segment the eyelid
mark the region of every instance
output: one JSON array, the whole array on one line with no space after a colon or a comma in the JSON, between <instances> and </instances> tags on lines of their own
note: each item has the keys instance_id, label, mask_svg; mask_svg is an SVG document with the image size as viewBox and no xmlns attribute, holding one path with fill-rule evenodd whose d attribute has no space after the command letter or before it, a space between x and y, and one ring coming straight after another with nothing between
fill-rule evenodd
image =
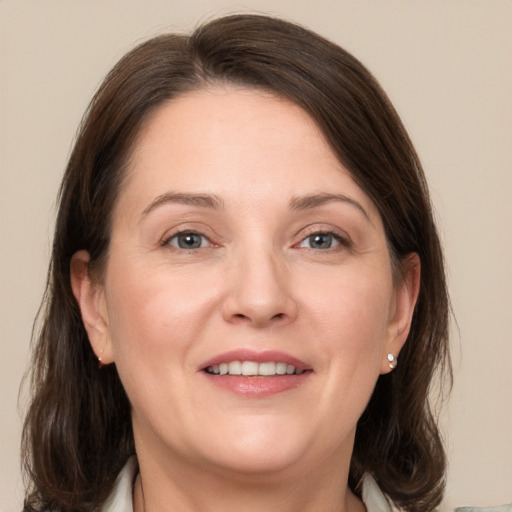
<instances>
[{"instance_id":1,"label":"eyelid","mask_svg":"<svg viewBox=\"0 0 512 512\"><path fill-rule=\"evenodd\" d=\"M300 241L298 245L301 248L316 250L320 250L323 252L331 250L335 250L339 248L339 246L345 246L344 240L335 233L329 232L316 232L318 233L313 233L307 236ZM328 247L327 248L311 247L304 245L308 239L309 239L318 235L331 237L334 242L334 246Z\"/></svg>"},{"instance_id":2,"label":"eyelid","mask_svg":"<svg viewBox=\"0 0 512 512\"><path fill-rule=\"evenodd\" d=\"M353 244L352 240L348 233L343 230L336 228L332 226L322 226L317 224L308 226L297 235L301 237L300 238L299 242L295 244L295 246L300 245L304 240L313 235L318 234L326 234L331 235L337 239L343 247L351 247ZM325 249L326 252L329 249Z\"/></svg>"},{"instance_id":3,"label":"eyelid","mask_svg":"<svg viewBox=\"0 0 512 512\"><path fill-rule=\"evenodd\" d=\"M183 227L174 231L168 232L161 238L160 245L164 247L170 247L179 251L186 251L188 252L200 249L203 249L220 246L212 240L212 238L200 230L192 228ZM317 224L304 227L296 236L299 237L298 242L294 243L292 247L299 247L307 238L317 234L330 235L334 237L339 242L339 246L344 247L351 247L353 244L350 236L343 230L330 226L320 226ZM188 249L179 247L170 242L183 234L193 234L201 237L208 243L204 246ZM322 249L326 252L330 250L337 250L338 246L332 248ZM317 251L318 249L303 247L309 249Z\"/></svg>"},{"instance_id":4,"label":"eyelid","mask_svg":"<svg viewBox=\"0 0 512 512\"><path fill-rule=\"evenodd\" d=\"M175 231L170 234L166 234L161 240L160 245L164 247L170 247L178 251L188 251L188 252L209 247L217 245L213 242L212 242L211 238L197 230L193 229L185 229L187 228ZM187 249L175 246L170 241L184 234L190 234L199 236L205 239L208 243L205 247L192 248Z\"/></svg>"}]
</instances>

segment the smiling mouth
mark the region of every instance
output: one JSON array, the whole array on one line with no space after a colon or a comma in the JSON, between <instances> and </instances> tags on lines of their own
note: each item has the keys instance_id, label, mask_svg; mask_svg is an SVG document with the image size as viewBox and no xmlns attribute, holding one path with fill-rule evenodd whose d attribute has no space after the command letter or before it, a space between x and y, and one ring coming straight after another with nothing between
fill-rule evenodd
<instances>
[{"instance_id":1,"label":"smiling mouth","mask_svg":"<svg viewBox=\"0 0 512 512\"><path fill-rule=\"evenodd\" d=\"M209 374L221 376L225 375L240 376L267 377L293 375L300 375L306 371L289 364L282 362L262 362L260 363L252 361L230 361L232 362L212 365L205 368L204 371Z\"/></svg>"}]
</instances>

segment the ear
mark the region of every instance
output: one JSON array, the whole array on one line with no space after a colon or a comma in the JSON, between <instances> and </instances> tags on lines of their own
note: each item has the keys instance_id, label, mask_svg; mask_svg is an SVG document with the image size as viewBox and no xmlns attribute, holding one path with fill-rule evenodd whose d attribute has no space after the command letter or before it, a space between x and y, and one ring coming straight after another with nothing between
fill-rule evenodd
<instances>
[{"instance_id":1,"label":"ear","mask_svg":"<svg viewBox=\"0 0 512 512\"><path fill-rule=\"evenodd\" d=\"M104 293L104 287L90 277L89 266L90 256L87 251L81 250L74 254L71 259L70 272L72 291L79 306L82 318L91 346L101 365L113 363L114 359L108 324L108 315Z\"/></svg>"},{"instance_id":2,"label":"ear","mask_svg":"<svg viewBox=\"0 0 512 512\"><path fill-rule=\"evenodd\" d=\"M389 373L396 365L399 353L405 343L410 330L413 315L419 292L420 285L421 267L419 256L415 253L411 253L400 262L402 267L402 277L401 282L396 285L392 307L390 311L390 320L388 326L388 335L385 347L385 352L382 357L381 374ZM388 358L389 353L395 359L391 361Z\"/></svg>"}]
</instances>

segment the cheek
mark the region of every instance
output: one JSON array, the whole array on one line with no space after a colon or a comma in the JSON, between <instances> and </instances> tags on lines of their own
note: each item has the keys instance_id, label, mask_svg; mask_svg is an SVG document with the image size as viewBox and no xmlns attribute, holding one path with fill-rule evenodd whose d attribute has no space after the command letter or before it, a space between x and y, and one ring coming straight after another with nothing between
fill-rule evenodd
<instances>
[{"instance_id":1,"label":"cheek","mask_svg":"<svg viewBox=\"0 0 512 512\"><path fill-rule=\"evenodd\" d=\"M325 418L323 434L325 439L332 439L334 443L340 443L354 429L370 398L380 373L382 349L386 337L392 288L391 282L385 274L350 272L341 271L337 274L333 272L330 279L323 281L323 286L311 287L304 308L309 307L309 324L303 324L302 330L308 329L314 341L315 353L322 355L318 360L318 374L322 379L321 391L314 397L314 402L308 406L321 409Z\"/></svg>"},{"instance_id":2,"label":"cheek","mask_svg":"<svg viewBox=\"0 0 512 512\"><path fill-rule=\"evenodd\" d=\"M110 280L107 284L107 300L109 311L109 330L113 346L115 362L121 380L133 407L133 413L145 424L160 424L158 416L162 410L174 410L188 396L184 376L192 377L197 370L193 363L198 359L193 357L197 342L208 327L216 302L212 292L219 287L209 285L210 295L202 291L199 280L186 273L160 266L132 266L127 273L120 264L110 275ZM167 418L169 425L178 419Z\"/></svg>"},{"instance_id":3,"label":"cheek","mask_svg":"<svg viewBox=\"0 0 512 512\"><path fill-rule=\"evenodd\" d=\"M377 345L386 333L389 320L390 309L393 292L391 279L376 272L354 273L344 273L338 276L332 275L330 279L325 281L323 286L315 287L308 295L308 302L309 306L316 316L319 324L324 325L327 330L328 339L334 340L338 339L343 340L345 344L353 345L362 350Z\"/></svg>"},{"instance_id":4,"label":"cheek","mask_svg":"<svg viewBox=\"0 0 512 512\"><path fill-rule=\"evenodd\" d=\"M347 407L351 409L354 417L359 417L371 394L380 372L382 356L387 339L390 307L393 294L392 281L384 274L375 273L361 274L355 272L326 282L322 292L317 287L315 292L309 295L308 302L311 308L313 335L318 353L323 353L322 366L328 376L328 387L330 400L337 404L337 408L347 412Z\"/></svg>"},{"instance_id":5,"label":"cheek","mask_svg":"<svg viewBox=\"0 0 512 512\"><path fill-rule=\"evenodd\" d=\"M205 284L203 277L189 272L182 272L162 266L154 268L130 268L130 272L124 272L122 267L118 267L110 273L110 280L107 284L107 297L110 333L118 366L137 358L140 366L153 361L167 361L171 355L174 360L180 360L185 349L190 346L204 328L215 307L215 292L219 288L211 283Z\"/></svg>"}]
</instances>

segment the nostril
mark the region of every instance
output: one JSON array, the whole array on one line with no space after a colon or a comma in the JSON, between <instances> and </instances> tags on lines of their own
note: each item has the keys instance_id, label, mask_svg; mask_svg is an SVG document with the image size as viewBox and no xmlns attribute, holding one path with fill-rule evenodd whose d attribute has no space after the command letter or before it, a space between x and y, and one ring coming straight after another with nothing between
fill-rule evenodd
<instances>
[{"instance_id":1,"label":"nostril","mask_svg":"<svg viewBox=\"0 0 512 512\"><path fill-rule=\"evenodd\" d=\"M296 315L296 305L294 300L286 294L270 290L266 291L265 294L259 288L252 286L247 286L236 290L228 295L222 306L222 317L228 322L233 322L239 324L249 323L261 327L267 325L282 325L288 322L292 322Z\"/></svg>"},{"instance_id":2,"label":"nostril","mask_svg":"<svg viewBox=\"0 0 512 512\"><path fill-rule=\"evenodd\" d=\"M286 319L287 315L284 313L279 313L270 317L270 321L281 321ZM251 320L251 315L246 315L242 313L236 313L238 314L234 314L232 318L242 321L243 320Z\"/></svg>"}]
</instances>

